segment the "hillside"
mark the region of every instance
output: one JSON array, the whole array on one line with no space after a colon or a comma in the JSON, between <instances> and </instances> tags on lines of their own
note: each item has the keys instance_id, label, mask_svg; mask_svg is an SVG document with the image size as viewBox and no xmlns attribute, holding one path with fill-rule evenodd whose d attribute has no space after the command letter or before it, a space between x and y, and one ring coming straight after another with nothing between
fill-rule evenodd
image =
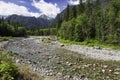
<instances>
[{"instance_id":1,"label":"hillside","mask_svg":"<svg viewBox=\"0 0 120 80\"><path fill-rule=\"evenodd\" d=\"M12 15L8 17L7 16L6 20L9 21L13 23L18 23L27 28L39 28L44 27L51 26L54 20L53 18L49 18L49 17L45 15L41 15L41 16L37 18L33 17L28 17L16 15Z\"/></svg>"},{"instance_id":2,"label":"hillside","mask_svg":"<svg viewBox=\"0 0 120 80\"><path fill-rule=\"evenodd\" d=\"M68 5L66 9L57 16L56 19L57 24L56 25L58 33L58 35L61 39L73 41L79 42L88 41L88 44L90 40L100 41L98 42L103 43L104 43L116 45L120 44L120 26L119 28L120 22L120 0L102 0L104 1L97 0L94 2L90 2L90 0L89 0L85 3L80 3L79 5L75 6L70 6Z\"/></svg>"}]
</instances>

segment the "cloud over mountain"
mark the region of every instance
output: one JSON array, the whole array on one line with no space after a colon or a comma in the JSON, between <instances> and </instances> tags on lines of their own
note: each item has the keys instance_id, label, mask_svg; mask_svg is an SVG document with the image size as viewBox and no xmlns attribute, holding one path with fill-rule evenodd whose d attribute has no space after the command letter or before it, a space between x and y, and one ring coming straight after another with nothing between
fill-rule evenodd
<instances>
[{"instance_id":1,"label":"cloud over mountain","mask_svg":"<svg viewBox=\"0 0 120 80\"><path fill-rule=\"evenodd\" d=\"M41 14L37 13L31 12L24 6L22 6L9 2L0 1L0 15L6 16L14 14L26 16L33 16L37 17Z\"/></svg>"},{"instance_id":2,"label":"cloud over mountain","mask_svg":"<svg viewBox=\"0 0 120 80\"><path fill-rule=\"evenodd\" d=\"M47 2L43 0L38 0L40 1L32 0L28 2L30 3L23 1L25 0L19 0L18 2L22 4L22 5L17 4L17 3L7 1L7 2L3 0L4 1L0 1L0 15L4 16L8 16L14 14L26 16L32 16L39 17L41 15L45 14L45 15L50 17L55 18L58 13L60 13L60 9L57 4L58 3ZM33 11L35 10L31 11L31 9L32 7L36 9L37 10L39 11ZM29 6L32 6L30 8L27 6L24 5L29 4Z\"/></svg>"},{"instance_id":3,"label":"cloud over mountain","mask_svg":"<svg viewBox=\"0 0 120 80\"><path fill-rule=\"evenodd\" d=\"M36 8L42 13L40 14L44 14L50 17L55 17L59 12L60 14L60 9L56 3L53 3L55 4L48 2L43 1L45 0L41 0L39 1L33 0L33 1L32 5Z\"/></svg>"}]
</instances>

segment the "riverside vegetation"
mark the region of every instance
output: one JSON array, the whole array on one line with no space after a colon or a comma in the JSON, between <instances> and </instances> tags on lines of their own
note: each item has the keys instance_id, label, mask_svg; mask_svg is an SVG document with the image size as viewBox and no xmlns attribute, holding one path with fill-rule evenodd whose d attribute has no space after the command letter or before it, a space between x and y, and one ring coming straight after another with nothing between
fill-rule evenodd
<instances>
[{"instance_id":1,"label":"riverside vegetation","mask_svg":"<svg viewBox=\"0 0 120 80\"><path fill-rule=\"evenodd\" d=\"M13 62L12 57L15 55L13 53L4 51L2 52L0 52L0 80L28 80L32 79L33 80L42 80L42 78L35 76L37 75L32 75L29 71L28 69L24 68L19 68L19 67L15 65L14 60Z\"/></svg>"}]
</instances>

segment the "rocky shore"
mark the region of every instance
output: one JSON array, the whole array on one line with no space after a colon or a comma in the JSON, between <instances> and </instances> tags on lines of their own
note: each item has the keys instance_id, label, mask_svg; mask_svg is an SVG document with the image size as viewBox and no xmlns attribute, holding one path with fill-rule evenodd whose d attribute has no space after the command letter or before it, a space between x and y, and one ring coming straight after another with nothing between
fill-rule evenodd
<instances>
[{"instance_id":1,"label":"rocky shore","mask_svg":"<svg viewBox=\"0 0 120 80\"><path fill-rule=\"evenodd\" d=\"M99 46L93 47L89 47L78 45L71 45L63 47L68 50L76 52L84 55L95 59L104 60L114 60L112 61L116 60L114 61L120 61L120 51L116 50L109 49L105 48L100 48Z\"/></svg>"},{"instance_id":2,"label":"rocky shore","mask_svg":"<svg viewBox=\"0 0 120 80\"><path fill-rule=\"evenodd\" d=\"M16 56L14 59L16 63L17 63L23 66L27 66L29 67L31 72L35 73L40 76L44 77L45 79L54 80L90 80L97 76L97 80L103 79L104 80L113 80L112 78L118 79L118 80L120 79L119 74L120 76L120 67L118 63L117 66L115 66L111 64L107 64L101 61L97 61L97 64L94 60L90 62L83 57L82 55L96 59L101 60L105 60L120 61L120 51L115 50L98 48L94 47L88 47L77 45L65 45L60 43L55 40L53 40L49 37L33 37L31 38L18 38L12 39L7 42L3 43L5 44L0 44L1 48L2 49L14 52ZM51 40L51 42L49 43L44 43L42 40L46 38ZM92 72L88 73L88 69L92 69L90 71ZM109 74L108 76L104 76L104 74ZM103 74L103 78L101 77ZM91 73L91 75L89 74ZM118 70L115 70L116 69ZM114 73L111 73L112 72Z\"/></svg>"}]
</instances>

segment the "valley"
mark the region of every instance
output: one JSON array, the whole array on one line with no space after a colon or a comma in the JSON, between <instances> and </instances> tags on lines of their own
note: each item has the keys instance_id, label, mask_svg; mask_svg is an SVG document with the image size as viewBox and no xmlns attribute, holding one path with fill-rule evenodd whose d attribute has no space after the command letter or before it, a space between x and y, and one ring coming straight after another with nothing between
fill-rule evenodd
<instances>
[{"instance_id":1,"label":"valley","mask_svg":"<svg viewBox=\"0 0 120 80\"><path fill-rule=\"evenodd\" d=\"M71 45L63 44L54 39L49 36L37 36L39 37L34 37L26 38L20 37L12 39L11 39L3 44L2 47L4 50L13 51L11 52L15 53L14 60L16 63L17 64L21 66L28 67L31 73L34 73L40 76L44 77L45 80L89 80L93 79L102 80L100 79L119 80L120 78L120 62L119 64L120 58L120 51L108 49L97 49L93 47L88 47L77 45ZM46 42L42 41L45 39L49 39L50 41L51 42ZM91 70L88 69L90 68Z\"/></svg>"},{"instance_id":2,"label":"valley","mask_svg":"<svg viewBox=\"0 0 120 80\"><path fill-rule=\"evenodd\" d=\"M120 80L120 0L1 0L0 3L0 80Z\"/></svg>"}]
</instances>

